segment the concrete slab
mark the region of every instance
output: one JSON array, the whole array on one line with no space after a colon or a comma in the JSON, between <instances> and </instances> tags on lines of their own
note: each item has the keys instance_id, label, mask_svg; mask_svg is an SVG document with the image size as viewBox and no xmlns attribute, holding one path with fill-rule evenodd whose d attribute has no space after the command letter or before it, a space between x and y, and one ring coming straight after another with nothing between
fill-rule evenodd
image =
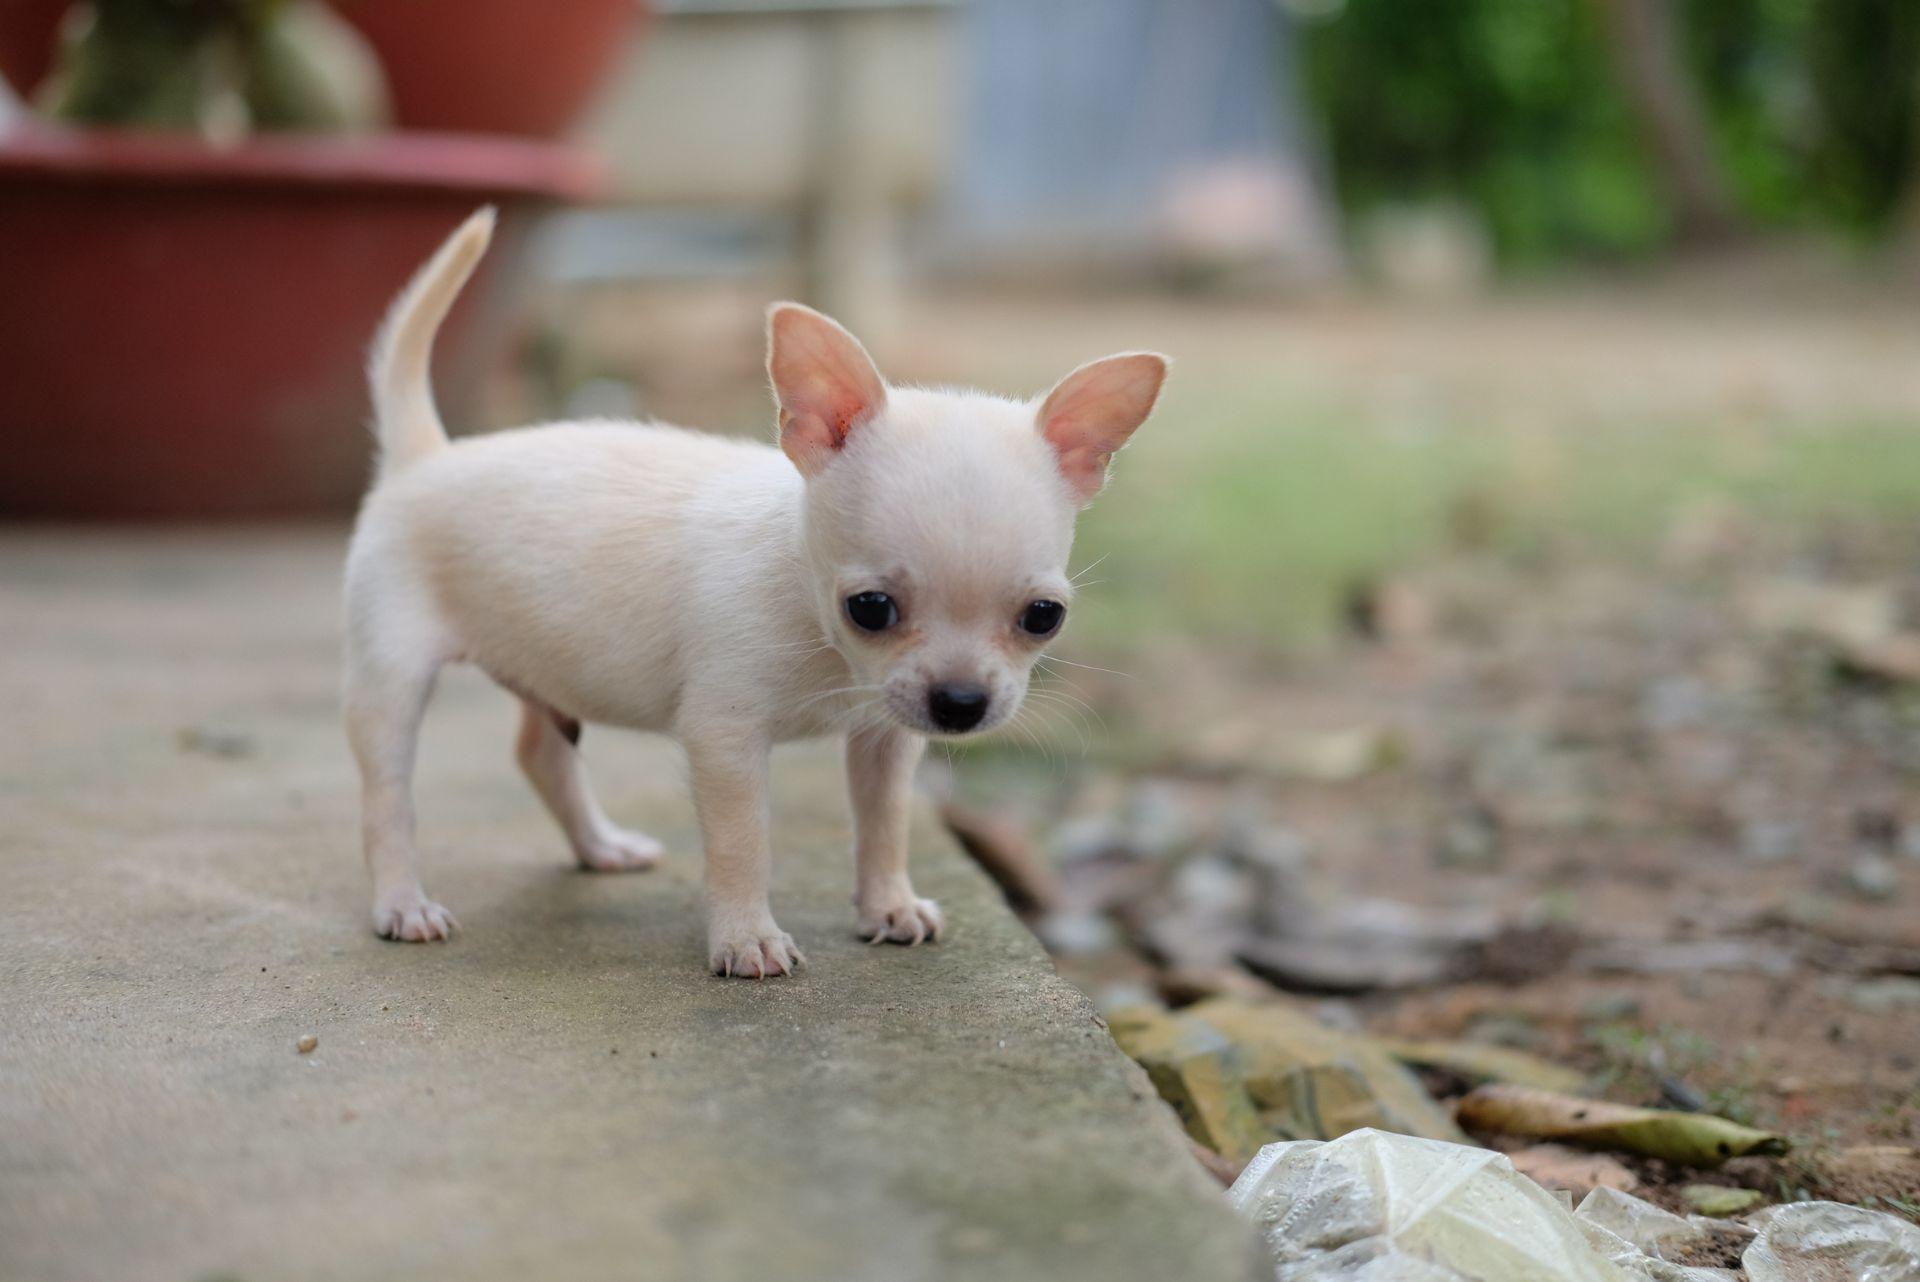
<instances>
[{"instance_id":1,"label":"concrete slab","mask_svg":"<svg viewBox=\"0 0 1920 1282\"><path fill-rule=\"evenodd\" d=\"M927 824L918 833L917 878L948 910L952 940L917 950L865 947L851 935L849 840L836 753L820 745L781 756L777 912L814 961L798 979L761 984L711 979L702 968L697 845L675 749L592 730L585 746L611 810L669 842L669 864L641 877L580 875L510 762L510 702L471 674L450 676L429 719L419 786L428 884L468 928L449 946L388 945L368 931L351 768L336 722L338 530L203 535L0 534L0 1223L0 1276L9 1279L750 1278L1213 1279L1252 1276L1251 1241L1191 1160L1170 1116L974 868Z\"/></svg>"}]
</instances>

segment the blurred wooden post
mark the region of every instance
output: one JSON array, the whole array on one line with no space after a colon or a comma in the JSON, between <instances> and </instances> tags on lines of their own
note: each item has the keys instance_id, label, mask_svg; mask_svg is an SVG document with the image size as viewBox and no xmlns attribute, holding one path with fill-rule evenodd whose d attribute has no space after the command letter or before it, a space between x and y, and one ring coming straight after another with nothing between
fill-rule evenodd
<instances>
[{"instance_id":1,"label":"blurred wooden post","mask_svg":"<svg viewBox=\"0 0 1920 1282\"><path fill-rule=\"evenodd\" d=\"M873 23L886 20L869 5L817 5L806 10L812 33L809 121L809 182L800 219L805 299L873 342L888 331L896 316L901 273L898 219L885 161L872 141L871 120L884 106L883 94L869 91L877 58L884 56L874 38Z\"/></svg>"},{"instance_id":2,"label":"blurred wooden post","mask_svg":"<svg viewBox=\"0 0 1920 1282\"><path fill-rule=\"evenodd\" d=\"M1609 45L1619 80L1649 145L1658 180L1666 191L1683 241L1696 243L1729 240L1741 230L1740 218L1723 182L1704 113L1681 57L1675 8L1671 0L1595 0L1609 37Z\"/></svg>"}]
</instances>

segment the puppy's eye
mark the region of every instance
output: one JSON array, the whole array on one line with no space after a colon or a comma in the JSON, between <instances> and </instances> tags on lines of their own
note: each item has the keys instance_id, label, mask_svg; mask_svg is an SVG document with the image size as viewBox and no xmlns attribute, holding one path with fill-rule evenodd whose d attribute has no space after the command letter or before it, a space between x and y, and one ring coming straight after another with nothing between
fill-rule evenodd
<instances>
[{"instance_id":1,"label":"puppy's eye","mask_svg":"<svg viewBox=\"0 0 1920 1282\"><path fill-rule=\"evenodd\" d=\"M1032 636L1047 636L1057 630L1064 619L1065 607L1060 602L1049 600L1036 600L1026 606L1019 620L1019 627Z\"/></svg>"},{"instance_id":2,"label":"puppy's eye","mask_svg":"<svg viewBox=\"0 0 1920 1282\"><path fill-rule=\"evenodd\" d=\"M882 632L898 622L900 612L892 598L884 592L869 591L856 594L846 599L845 606L848 617L855 626L867 632Z\"/></svg>"}]
</instances>

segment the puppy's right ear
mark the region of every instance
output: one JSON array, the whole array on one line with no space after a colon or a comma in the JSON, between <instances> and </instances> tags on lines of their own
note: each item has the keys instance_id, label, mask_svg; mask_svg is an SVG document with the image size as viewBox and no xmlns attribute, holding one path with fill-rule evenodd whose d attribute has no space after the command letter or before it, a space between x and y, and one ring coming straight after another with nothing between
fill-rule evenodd
<instances>
[{"instance_id":1,"label":"puppy's right ear","mask_svg":"<svg viewBox=\"0 0 1920 1282\"><path fill-rule=\"evenodd\" d=\"M775 303L768 313L769 350L768 367L778 407L780 446L804 476L813 477L829 463L855 431L884 407L887 388L867 353L857 339L832 319L798 303Z\"/></svg>"}]
</instances>

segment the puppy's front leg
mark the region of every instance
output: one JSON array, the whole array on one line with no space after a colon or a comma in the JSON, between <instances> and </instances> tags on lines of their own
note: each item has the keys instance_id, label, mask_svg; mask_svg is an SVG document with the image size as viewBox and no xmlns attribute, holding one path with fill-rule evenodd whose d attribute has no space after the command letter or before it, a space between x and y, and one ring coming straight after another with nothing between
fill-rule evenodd
<instances>
[{"instance_id":1,"label":"puppy's front leg","mask_svg":"<svg viewBox=\"0 0 1920 1282\"><path fill-rule=\"evenodd\" d=\"M857 731L848 737L846 760L855 823L858 931L870 942L888 941L913 945L940 936L944 923L936 902L916 896L907 873L912 777L925 745L924 738L894 727Z\"/></svg>"},{"instance_id":2,"label":"puppy's front leg","mask_svg":"<svg viewBox=\"0 0 1920 1282\"><path fill-rule=\"evenodd\" d=\"M775 924L768 899L771 867L767 789L769 743L762 733L709 728L685 739L694 796L705 849L710 967L718 975L758 978L787 974L806 960L794 941Z\"/></svg>"}]
</instances>

